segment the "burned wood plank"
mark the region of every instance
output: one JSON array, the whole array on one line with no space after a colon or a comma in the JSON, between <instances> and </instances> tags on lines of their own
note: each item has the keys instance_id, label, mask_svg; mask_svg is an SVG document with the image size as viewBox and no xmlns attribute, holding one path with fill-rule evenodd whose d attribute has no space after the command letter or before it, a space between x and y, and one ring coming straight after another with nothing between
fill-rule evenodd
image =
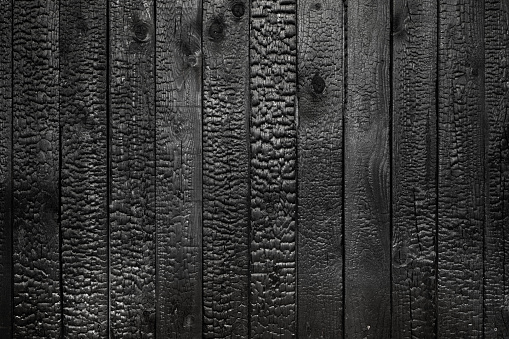
<instances>
[{"instance_id":1,"label":"burned wood plank","mask_svg":"<svg viewBox=\"0 0 509 339\"><path fill-rule=\"evenodd\" d=\"M129 0L124 2L110 1L109 5L110 11L110 66L110 183L111 187L110 222L110 336L114 338L151 338L155 336L156 303L155 272L156 267L155 232L155 114L154 44L155 36L153 1Z\"/></svg>"},{"instance_id":2,"label":"burned wood plank","mask_svg":"<svg viewBox=\"0 0 509 339\"><path fill-rule=\"evenodd\" d=\"M25 1L14 1L13 14L13 94L13 195L13 215L14 307L13 337L20 338L60 337L61 331L60 241L59 206L59 159L60 155L59 140L59 8L58 1L51 0L43 2Z\"/></svg>"},{"instance_id":3,"label":"burned wood plank","mask_svg":"<svg viewBox=\"0 0 509 339\"><path fill-rule=\"evenodd\" d=\"M0 1L2 12L0 15L0 292L0 333L0 337L11 338L12 336L13 307L12 302L12 230L12 176L11 172L12 162L12 62L12 26L13 10L11 1Z\"/></svg>"},{"instance_id":4,"label":"burned wood plank","mask_svg":"<svg viewBox=\"0 0 509 339\"><path fill-rule=\"evenodd\" d=\"M202 270L201 265L202 249L201 245L202 229L202 154L202 112L201 105L202 95L201 2L197 0L189 1L156 1L157 24L156 31L156 112L157 222L157 336L163 338L199 338L202 334Z\"/></svg>"},{"instance_id":5,"label":"burned wood plank","mask_svg":"<svg viewBox=\"0 0 509 339\"><path fill-rule=\"evenodd\" d=\"M204 72L203 133L203 265L204 338L244 338L248 336L249 250L249 197L248 190L249 170L249 114L249 1L239 0L206 0L203 4L203 68Z\"/></svg>"},{"instance_id":6,"label":"burned wood plank","mask_svg":"<svg viewBox=\"0 0 509 339\"><path fill-rule=\"evenodd\" d=\"M343 228L342 222L343 198L343 121L344 99L344 18L346 14L344 2L331 0L319 1L303 0L298 3L298 52L299 96L298 157L299 227L297 252L298 256L298 328L299 338L340 338L343 334Z\"/></svg>"},{"instance_id":7,"label":"burned wood plank","mask_svg":"<svg viewBox=\"0 0 509 339\"><path fill-rule=\"evenodd\" d=\"M436 338L436 247L437 207L436 203L437 147L436 81L437 77L437 2L433 1L395 0L393 4L392 12L393 60L393 73L392 168L393 208L392 229L392 338Z\"/></svg>"},{"instance_id":8,"label":"burned wood plank","mask_svg":"<svg viewBox=\"0 0 509 339\"><path fill-rule=\"evenodd\" d=\"M509 263L506 259L509 255L509 195L506 190L509 185L509 62L509 2L503 1L487 0L485 4L485 21L484 25L485 57L485 110L488 119L489 139L489 144L487 148L488 182L484 183L488 186L489 194L487 203L489 208L486 212L484 263L484 334L486 338L509 338Z\"/></svg>"},{"instance_id":9,"label":"burned wood plank","mask_svg":"<svg viewBox=\"0 0 509 339\"><path fill-rule=\"evenodd\" d=\"M439 72L438 111L439 121L438 229L438 337L478 338L482 336L483 316L483 234L486 190L485 183L486 176L485 149L487 138L487 122L484 106L484 92L483 1L451 0L439 4L439 35L438 68Z\"/></svg>"},{"instance_id":10,"label":"burned wood plank","mask_svg":"<svg viewBox=\"0 0 509 339\"><path fill-rule=\"evenodd\" d=\"M296 154L296 53L296 0L256 0L251 3L250 65L251 123L250 133L251 141L250 199L251 209L251 271L250 294L251 328L250 335L254 337L271 336L290 337L296 334Z\"/></svg>"},{"instance_id":11,"label":"burned wood plank","mask_svg":"<svg viewBox=\"0 0 509 339\"><path fill-rule=\"evenodd\" d=\"M348 52L347 103L345 122L345 203L345 337L390 338L390 269L391 265L390 220L390 145L389 141L390 101L390 7L388 2L368 0L348 4L347 29Z\"/></svg>"},{"instance_id":12,"label":"burned wood plank","mask_svg":"<svg viewBox=\"0 0 509 339\"><path fill-rule=\"evenodd\" d=\"M108 257L107 194L108 181L107 172L107 114L106 110L107 78L106 3L99 1L81 1L62 0L60 4L60 113L62 166L61 171L61 204L62 254L63 326L65 335L71 337L107 337L108 323Z\"/></svg>"}]
</instances>

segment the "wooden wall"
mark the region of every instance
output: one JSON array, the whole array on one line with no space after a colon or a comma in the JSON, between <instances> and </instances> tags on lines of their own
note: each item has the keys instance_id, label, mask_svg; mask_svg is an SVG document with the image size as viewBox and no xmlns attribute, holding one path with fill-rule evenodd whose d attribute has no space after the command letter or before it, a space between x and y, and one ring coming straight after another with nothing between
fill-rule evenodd
<instances>
[{"instance_id":1,"label":"wooden wall","mask_svg":"<svg viewBox=\"0 0 509 339\"><path fill-rule=\"evenodd\" d=\"M509 88L509 1L503 0L114 0L0 0L0 338L509 338L509 213Z\"/></svg>"}]
</instances>

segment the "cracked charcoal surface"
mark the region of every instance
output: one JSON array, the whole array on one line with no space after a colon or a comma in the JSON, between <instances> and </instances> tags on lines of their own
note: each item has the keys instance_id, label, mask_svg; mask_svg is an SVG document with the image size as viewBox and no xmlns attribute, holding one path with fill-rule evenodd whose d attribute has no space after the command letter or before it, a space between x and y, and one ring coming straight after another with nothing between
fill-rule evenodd
<instances>
[{"instance_id":1,"label":"cracked charcoal surface","mask_svg":"<svg viewBox=\"0 0 509 339\"><path fill-rule=\"evenodd\" d=\"M155 190L155 149L154 78L153 5L152 1L131 0L120 3L114 1L110 2L110 60L111 80L110 84L111 112L110 153L111 173L110 242L110 316L111 336L117 338L153 338L155 334ZM137 26L144 23L151 27L147 31L151 38L140 39Z\"/></svg>"},{"instance_id":2,"label":"cracked charcoal surface","mask_svg":"<svg viewBox=\"0 0 509 339\"><path fill-rule=\"evenodd\" d=\"M61 200L62 246L62 281L63 286L64 329L67 337L106 337L108 316L107 207L107 184L106 95L106 4L99 1L82 2L70 1L61 1L60 10L60 57L61 87L60 85L62 155L61 184L62 196Z\"/></svg>"},{"instance_id":3,"label":"cracked charcoal surface","mask_svg":"<svg viewBox=\"0 0 509 339\"><path fill-rule=\"evenodd\" d=\"M388 2L367 0L348 4L348 49L347 110L345 120L345 253L345 290L347 297L345 301L345 337L388 338L391 318L390 313L390 195L389 102L390 88L389 84L390 58L389 50L390 8Z\"/></svg>"},{"instance_id":4,"label":"cracked charcoal surface","mask_svg":"<svg viewBox=\"0 0 509 339\"><path fill-rule=\"evenodd\" d=\"M249 69L248 57L249 35L249 16L238 18L231 13L229 0L204 1L204 82L203 159L203 208L204 212L203 227L203 266L204 338L244 338L248 336L248 268L249 260L248 245L249 233L248 186L249 172L248 101ZM224 33L221 39L208 39L206 35L208 27L215 24L220 25Z\"/></svg>"},{"instance_id":5,"label":"cracked charcoal surface","mask_svg":"<svg viewBox=\"0 0 509 339\"><path fill-rule=\"evenodd\" d=\"M255 338L277 336L286 338L296 334L296 254L295 250L296 220L296 125L295 117L296 71L296 3L292 0L269 1L265 0L256 0L251 3L251 48L250 52L251 80L251 220L251 250L252 268L250 296L251 316L251 336Z\"/></svg>"},{"instance_id":6,"label":"cracked charcoal surface","mask_svg":"<svg viewBox=\"0 0 509 339\"><path fill-rule=\"evenodd\" d=\"M61 333L60 321L61 317L59 247L59 78L58 32L59 14L58 1L47 1L43 3L28 1L16 1L14 5L13 42L14 77L13 86L13 132L13 203L14 223L13 227L14 295L14 337L26 338L59 337Z\"/></svg>"},{"instance_id":7,"label":"cracked charcoal surface","mask_svg":"<svg viewBox=\"0 0 509 339\"><path fill-rule=\"evenodd\" d=\"M157 12L156 89L156 107L157 199L157 304L157 336L161 338L199 338L202 332L202 306L201 229L202 225L201 194L201 160L201 133L202 127L201 112L201 65L201 6L199 1L179 1L157 1Z\"/></svg>"},{"instance_id":8,"label":"cracked charcoal surface","mask_svg":"<svg viewBox=\"0 0 509 339\"><path fill-rule=\"evenodd\" d=\"M393 186L392 295L393 312L392 317L392 338L407 338L411 337L436 338L436 321L435 317L436 301L436 186L437 157L436 106L437 18L436 3L416 1L397 1L393 9L393 139Z\"/></svg>"},{"instance_id":9,"label":"cracked charcoal surface","mask_svg":"<svg viewBox=\"0 0 509 339\"><path fill-rule=\"evenodd\" d=\"M299 158L298 175L299 180L298 259L298 328L299 338L340 338L343 332L343 319L342 194L343 110L344 100L343 35L345 8L341 1L321 1L318 9L315 1L303 1L298 5L299 39L298 57L299 85L299 135L298 154Z\"/></svg>"}]
</instances>

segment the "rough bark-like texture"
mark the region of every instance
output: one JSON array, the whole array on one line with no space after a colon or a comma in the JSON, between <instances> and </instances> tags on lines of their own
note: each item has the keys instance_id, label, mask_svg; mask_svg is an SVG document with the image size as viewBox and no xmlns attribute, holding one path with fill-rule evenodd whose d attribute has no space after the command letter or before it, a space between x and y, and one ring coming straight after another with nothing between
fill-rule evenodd
<instances>
[{"instance_id":1,"label":"rough bark-like texture","mask_svg":"<svg viewBox=\"0 0 509 339\"><path fill-rule=\"evenodd\" d=\"M249 1L213 0L205 0L204 5L203 31L204 61L203 164L203 270L204 338L244 338L248 336L248 299L249 229L248 224L249 210L248 179L249 149L248 122L249 66Z\"/></svg>"},{"instance_id":2,"label":"rough bark-like texture","mask_svg":"<svg viewBox=\"0 0 509 339\"><path fill-rule=\"evenodd\" d=\"M392 165L393 191L392 288L392 338L435 338L436 320L436 182L437 165L436 100L437 24L437 1L397 0L393 4L392 18L393 22L393 106Z\"/></svg>"},{"instance_id":3,"label":"rough bark-like texture","mask_svg":"<svg viewBox=\"0 0 509 339\"><path fill-rule=\"evenodd\" d=\"M11 212L12 202L11 171L12 149L12 44L12 5L10 0L1 0L2 13L0 15L0 337L9 338L12 336L12 233Z\"/></svg>"},{"instance_id":4,"label":"rough bark-like texture","mask_svg":"<svg viewBox=\"0 0 509 339\"><path fill-rule=\"evenodd\" d=\"M438 94L439 108L439 157L438 196L438 331L438 338L477 338L482 336L483 314L483 295L482 291L483 273L483 235L485 200L485 144L487 137L487 119L484 110L484 94L483 1L449 0L441 3L439 7L439 90Z\"/></svg>"},{"instance_id":5,"label":"rough bark-like texture","mask_svg":"<svg viewBox=\"0 0 509 339\"><path fill-rule=\"evenodd\" d=\"M389 338L391 317L390 312L390 271L391 267L390 246L390 188L389 109L390 87L389 81L390 59L389 46L390 8L388 1L364 0L348 4L347 32L348 49L347 108L345 124L345 291L345 338Z\"/></svg>"},{"instance_id":6,"label":"rough bark-like texture","mask_svg":"<svg viewBox=\"0 0 509 339\"><path fill-rule=\"evenodd\" d=\"M286 338L296 334L296 146L295 100L296 88L296 5L295 0L253 0L251 6L251 46L250 55L251 79L250 83L251 105L251 169L250 173L251 185L251 274L250 300L251 314L251 336L255 338L275 336Z\"/></svg>"},{"instance_id":7,"label":"rough bark-like texture","mask_svg":"<svg viewBox=\"0 0 509 339\"><path fill-rule=\"evenodd\" d=\"M485 98L486 112L489 124L489 145L487 157L489 176L489 209L487 213L485 232L484 295L484 307L485 313L484 328L485 338L509 338L509 264L506 260L509 255L509 181L509 72L509 5L508 1L487 0L485 4Z\"/></svg>"},{"instance_id":8,"label":"rough bark-like texture","mask_svg":"<svg viewBox=\"0 0 509 339\"><path fill-rule=\"evenodd\" d=\"M60 265L59 202L59 58L58 54L59 10L58 1L50 0L42 2L29 0L25 1L14 1L14 26L13 47L14 51L13 96L13 174L14 255L14 338L60 337L61 331Z\"/></svg>"},{"instance_id":9,"label":"rough bark-like texture","mask_svg":"<svg viewBox=\"0 0 509 339\"><path fill-rule=\"evenodd\" d=\"M62 274L63 301L64 314L63 323L65 336L107 337L108 315L108 261L107 206L107 158L106 73L107 69L106 46L106 3L100 1L76 0L61 0L60 5L60 67L61 75L60 92L62 156L61 180Z\"/></svg>"},{"instance_id":10,"label":"rough bark-like texture","mask_svg":"<svg viewBox=\"0 0 509 339\"><path fill-rule=\"evenodd\" d=\"M155 165L154 55L154 18L152 1L130 0L120 2L110 1L110 73L111 145L110 162L111 170L110 239L110 335L114 338L143 338L154 337L156 316L155 285Z\"/></svg>"},{"instance_id":11,"label":"rough bark-like texture","mask_svg":"<svg viewBox=\"0 0 509 339\"><path fill-rule=\"evenodd\" d=\"M202 281L201 258L202 210L201 185L202 177L201 166L201 132L202 128L201 117L201 65L201 2L197 0L187 1L157 1L156 58L157 71L156 76L156 103L157 207L157 336L161 338L200 338L202 331Z\"/></svg>"},{"instance_id":12,"label":"rough bark-like texture","mask_svg":"<svg viewBox=\"0 0 509 339\"><path fill-rule=\"evenodd\" d=\"M299 82L298 173L299 182L298 284L298 330L300 338L341 338L343 333L343 245L342 232L343 170L342 165L343 147L344 73L343 62L344 52L343 29L345 9L342 1L328 0L319 2L308 0L303 0L298 3L298 62Z\"/></svg>"}]
</instances>

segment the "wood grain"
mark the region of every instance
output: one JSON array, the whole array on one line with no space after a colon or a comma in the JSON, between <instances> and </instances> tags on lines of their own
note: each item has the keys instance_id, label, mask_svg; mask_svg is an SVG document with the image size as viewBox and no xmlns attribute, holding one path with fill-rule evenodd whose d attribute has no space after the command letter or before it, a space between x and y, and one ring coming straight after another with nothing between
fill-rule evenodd
<instances>
[{"instance_id":1,"label":"wood grain","mask_svg":"<svg viewBox=\"0 0 509 339\"><path fill-rule=\"evenodd\" d=\"M485 183L489 190L488 202L490 208L486 212L484 260L484 333L486 338L509 338L509 263L505 260L509 255L509 195L506 191L509 186L509 62L509 3L505 1L497 1L487 0L485 4L484 40L485 44L485 110L488 119L489 137L489 146L486 150L487 170L489 174L489 181Z\"/></svg>"},{"instance_id":2,"label":"wood grain","mask_svg":"<svg viewBox=\"0 0 509 339\"><path fill-rule=\"evenodd\" d=\"M391 183L389 131L390 111L390 9L388 1L365 1L348 4L347 31L348 51L347 106L345 121L345 206L345 338L389 338L391 317L390 308L390 269L391 265L390 220L390 187Z\"/></svg>"},{"instance_id":3,"label":"wood grain","mask_svg":"<svg viewBox=\"0 0 509 339\"><path fill-rule=\"evenodd\" d=\"M197 0L189 1L157 1L156 54L156 105L157 225L157 336L161 338L200 338L202 331L202 270L201 266L202 210L202 117L201 101L202 95L201 2Z\"/></svg>"},{"instance_id":4,"label":"wood grain","mask_svg":"<svg viewBox=\"0 0 509 339\"><path fill-rule=\"evenodd\" d=\"M392 338L436 338L436 319L436 226L437 208L436 201L437 143L436 83L437 77L437 2L433 1L397 0L393 2L392 17L393 55L393 73L392 170L393 213L392 224Z\"/></svg>"},{"instance_id":5,"label":"wood grain","mask_svg":"<svg viewBox=\"0 0 509 339\"><path fill-rule=\"evenodd\" d=\"M256 338L260 337L267 338L272 336L288 338L296 335L296 163L296 123L295 118L296 104L295 100L296 88L296 0L256 0L251 3L250 65L251 123L250 133L251 143L250 179L251 183L250 201L251 205L251 280L250 285L251 327L250 336Z\"/></svg>"},{"instance_id":6,"label":"wood grain","mask_svg":"<svg viewBox=\"0 0 509 339\"><path fill-rule=\"evenodd\" d=\"M60 68L61 80L60 84L61 144L62 163L61 174L62 279L63 297L63 327L67 337L106 337L108 332L108 259L107 196L107 114L106 110L107 78L106 3L99 1L81 1L62 0L60 4Z\"/></svg>"},{"instance_id":7,"label":"wood grain","mask_svg":"<svg viewBox=\"0 0 509 339\"><path fill-rule=\"evenodd\" d=\"M249 138L248 134L249 118L249 1L213 0L204 0L203 25L203 127L203 263L204 338L244 338L248 336L249 251L249 196L248 192Z\"/></svg>"},{"instance_id":8,"label":"wood grain","mask_svg":"<svg viewBox=\"0 0 509 339\"><path fill-rule=\"evenodd\" d=\"M12 161L12 53L12 18L13 10L11 1L2 0L0 3L2 10L0 17L0 292L0 337L9 338L12 336L12 288L13 284L12 275L12 224L11 220L12 214L11 210L12 204L12 177L11 173Z\"/></svg>"},{"instance_id":9,"label":"wood grain","mask_svg":"<svg viewBox=\"0 0 509 339\"><path fill-rule=\"evenodd\" d=\"M298 70L299 78L298 91L299 107L298 146L299 210L298 255L298 328L299 338L341 338L343 334L343 226L342 222L343 198L343 120L344 100L344 18L346 14L344 3L340 1L328 0L319 2L307 0L298 2Z\"/></svg>"},{"instance_id":10,"label":"wood grain","mask_svg":"<svg viewBox=\"0 0 509 339\"><path fill-rule=\"evenodd\" d=\"M27 1L14 1L13 16L13 94L13 148L13 219L14 303L13 336L17 338L40 338L45 337L58 338L61 334L61 289L59 213L60 192L59 187L59 159L60 155L59 134L59 10L58 1L51 0L43 2Z\"/></svg>"},{"instance_id":11,"label":"wood grain","mask_svg":"<svg viewBox=\"0 0 509 339\"><path fill-rule=\"evenodd\" d=\"M154 13L152 1L130 0L121 2L113 1L109 2L110 14L110 114L110 170L111 177L110 234L110 338L153 338L155 334L156 306L155 270L156 266L155 231L155 119L154 99L155 93L154 68Z\"/></svg>"},{"instance_id":12,"label":"wood grain","mask_svg":"<svg viewBox=\"0 0 509 339\"><path fill-rule=\"evenodd\" d=\"M483 234L486 193L486 179L485 150L487 139L487 119L484 106L484 65L483 28L483 1L443 1L439 7L439 90L438 94L439 112L439 158L438 197L438 331L437 336L441 338L477 338L482 336L483 318Z\"/></svg>"}]
</instances>

